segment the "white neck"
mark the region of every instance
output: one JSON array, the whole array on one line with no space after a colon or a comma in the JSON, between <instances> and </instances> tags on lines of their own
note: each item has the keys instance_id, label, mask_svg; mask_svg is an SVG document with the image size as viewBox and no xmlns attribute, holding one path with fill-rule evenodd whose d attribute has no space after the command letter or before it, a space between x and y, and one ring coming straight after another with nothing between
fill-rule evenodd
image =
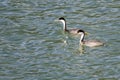
<instances>
[{"instance_id":1,"label":"white neck","mask_svg":"<svg viewBox=\"0 0 120 80\"><path fill-rule=\"evenodd\" d=\"M81 45L84 39L85 34L82 32L81 35L80 39L80 43Z\"/></svg>"},{"instance_id":2,"label":"white neck","mask_svg":"<svg viewBox=\"0 0 120 80\"><path fill-rule=\"evenodd\" d=\"M66 22L64 20L60 20L63 24L63 30L66 30Z\"/></svg>"}]
</instances>

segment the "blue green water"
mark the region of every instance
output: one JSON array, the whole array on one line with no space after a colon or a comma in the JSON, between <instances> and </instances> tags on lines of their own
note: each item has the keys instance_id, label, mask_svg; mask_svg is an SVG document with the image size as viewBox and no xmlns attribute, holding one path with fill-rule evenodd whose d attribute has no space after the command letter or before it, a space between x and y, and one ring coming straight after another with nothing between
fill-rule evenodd
<instances>
[{"instance_id":1,"label":"blue green water","mask_svg":"<svg viewBox=\"0 0 120 80\"><path fill-rule=\"evenodd\" d=\"M0 0L0 80L120 80L120 0ZM84 30L90 33L85 39L96 39L106 43L104 46L94 48L84 47L84 52L82 55L79 50L79 37L77 38L70 35L66 34L62 31L62 24L58 22L54 22L55 19L57 19L62 16L66 18L68 28L79 28ZM63 43L67 40L67 44Z\"/></svg>"}]
</instances>

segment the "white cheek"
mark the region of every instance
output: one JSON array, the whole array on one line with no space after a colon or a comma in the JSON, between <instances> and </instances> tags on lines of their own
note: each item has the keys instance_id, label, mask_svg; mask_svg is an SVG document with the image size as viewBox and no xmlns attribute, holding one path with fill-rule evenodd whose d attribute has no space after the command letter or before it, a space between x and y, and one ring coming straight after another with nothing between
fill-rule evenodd
<instances>
[{"instance_id":1,"label":"white cheek","mask_svg":"<svg viewBox=\"0 0 120 80\"><path fill-rule=\"evenodd\" d=\"M65 29L66 25L64 20L60 20L63 24L63 29Z\"/></svg>"},{"instance_id":2,"label":"white cheek","mask_svg":"<svg viewBox=\"0 0 120 80\"><path fill-rule=\"evenodd\" d=\"M82 33L77 33L80 35L82 35Z\"/></svg>"},{"instance_id":3,"label":"white cheek","mask_svg":"<svg viewBox=\"0 0 120 80\"><path fill-rule=\"evenodd\" d=\"M63 20L59 20L64 24L65 24L65 21Z\"/></svg>"}]
</instances>

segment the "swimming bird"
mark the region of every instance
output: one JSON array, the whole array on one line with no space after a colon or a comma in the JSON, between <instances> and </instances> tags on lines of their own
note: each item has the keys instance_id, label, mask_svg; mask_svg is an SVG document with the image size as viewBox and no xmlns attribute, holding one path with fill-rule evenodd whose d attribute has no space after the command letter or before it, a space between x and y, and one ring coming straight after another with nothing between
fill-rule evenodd
<instances>
[{"instance_id":1,"label":"swimming bird","mask_svg":"<svg viewBox=\"0 0 120 80\"><path fill-rule=\"evenodd\" d=\"M61 17L60 17L58 21L62 22L63 24L63 30L66 32L73 34L76 34L74 35L78 34L78 31L82 29L67 29L66 22L65 18ZM87 32L84 33L87 34Z\"/></svg>"},{"instance_id":2,"label":"swimming bird","mask_svg":"<svg viewBox=\"0 0 120 80\"><path fill-rule=\"evenodd\" d=\"M84 45L90 47L95 47L104 45L104 43L96 40L89 40L85 41L84 39L85 35L85 31L83 30L78 30L78 35L79 33L81 35L80 39L80 43L79 41L80 45Z\"/></svg>"}]
</instances>

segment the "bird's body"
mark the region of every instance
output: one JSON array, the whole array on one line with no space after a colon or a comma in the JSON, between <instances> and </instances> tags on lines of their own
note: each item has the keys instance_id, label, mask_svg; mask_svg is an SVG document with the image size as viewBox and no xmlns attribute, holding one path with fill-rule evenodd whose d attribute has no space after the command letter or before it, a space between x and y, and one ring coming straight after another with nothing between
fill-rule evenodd
<instances>
[{"instance_id":1,"label":"bird's body","mask_svg":"<svg viewBox=\"0 0 120 80\"><path fill-rule=\"evenodd\" d=\"M83 41L83 44L90 47L95 47L103 45L103 43L99 41L95 40L89 40L87 41Z\"/></svg>"},{"instance_id":2,"label":"bird's body","mask_svg":"<svg viewBox=\"0 0 120 80\"><path fill-rule=\"evenodd\" d=\"M85 34L86 33L82 30L80 30L77 32L81 35L80 40L80 45L84 45L89 47L93 47L102 46L104 43L101 42L96 40L84 40Z\"/></svg>"},{"instance_id":3,"label":"bird's body","mask_svg":"<svg viewBox=\"0 0 120 80\"><path fill-rule=\"evenodd\" d=\"M71 34L76 34L74 35L79 34L77 32L81 29L70 29L65 31Z\"/></svg>"},{"instance_id":4,"label":"bird's body","mask_svg":"<svg viewBox=\"0 0 120 80\"><path fill-rule=\"evenodd\" d=\"M66 22L66 21L62 16L60 19L59 17L59 22L60 20L63 24L63 29L66 33L67 32L71 34L76 34L74 35L79 34L77 32L82 29L67 29Z\"/></svg>"}]
</instances>

